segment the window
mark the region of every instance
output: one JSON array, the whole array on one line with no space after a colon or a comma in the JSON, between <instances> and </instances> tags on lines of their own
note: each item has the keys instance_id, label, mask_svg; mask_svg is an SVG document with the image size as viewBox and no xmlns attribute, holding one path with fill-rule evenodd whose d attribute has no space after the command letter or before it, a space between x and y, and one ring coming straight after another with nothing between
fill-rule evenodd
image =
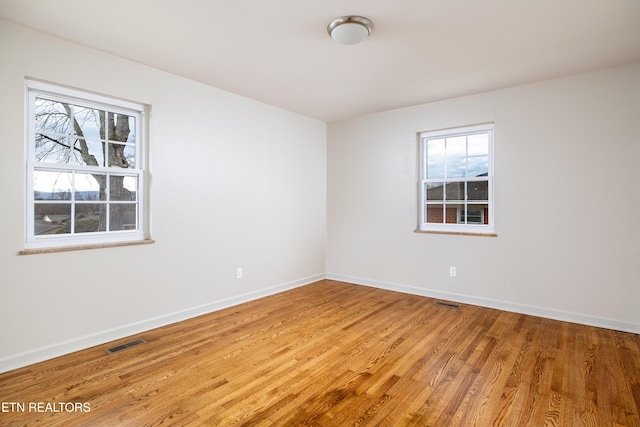
<instances>
[{"instance_id":1,"label":"window","mask_svg":"<svg viewBox=\"0 0 640 427\"><path fill-rule=\"evenodd\" d=\"M493 202L492 187L493 175L492 171L493 125L475 126L438 131L420 133L420 213L419 230L438 231L493 233Z\"/></svg>"},{"instance_id":2,"label":"window","mask_svg":"<svg viewBox=\"0 0 640 427\"><path fill-rule=\"evenodd\" d=\"M26 239L25 248L35 248L134 241L145 239L144 208L144 175L143 136L144 106L114 99L27 80L27 114Z\"/></svg>"}]
</instances>

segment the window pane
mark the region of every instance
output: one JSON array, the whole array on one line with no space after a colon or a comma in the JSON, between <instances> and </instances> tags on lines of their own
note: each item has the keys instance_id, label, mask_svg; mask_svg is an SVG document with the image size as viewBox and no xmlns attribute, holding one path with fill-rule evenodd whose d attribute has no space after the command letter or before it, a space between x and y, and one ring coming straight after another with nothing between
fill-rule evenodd
<instances>
[{"instance_id":1,"label":"window pane","mask_svg":"<svg viewBox=\"0 0 640 427\"><path fill-rule=\"evenodd\" d=\"M445 157L445 139L435 139L433 140L427 140L427 155L430 160L440 159Z\"/></svg>"},{"instance_id":2,"label":"window pane","mask_svg":"<svg viewBox=\"0 0 640 427\"><path fill-rule=\"evenodd\" d=\"M137 176L110 176L110 200L115 201L135 201L137 192Z\"/></svg>"},{"instance_id":3,"label":"window pane","mask_svg":"<svg viewBox=\"0 0 640 427\"><path fill-rule=\"evenodd\" d=\"M51 203L39 203L34 206L34 235L63 234L70 232L71 204L67 203L59 203L55 204Z\"/></svg>"},{"instance_id":4,"label":"window pane","mask_svg":"<svg viewBox=\"0 0 640 427\"><path fill-rule=\"evenodd\" d=\"M137 206L134 204L114 204L116 203L110 205L110 231L129 230L137 229Z\"/></svg>"},{"instance_id":5,"label":"window pane","mask_svg":"<svg viewBox=\"0 0 640 427\"><path fill-rule=\"evenodd\" d=\"M67 135L71 135L69 116L62 103L55 101L39 98L35 98L35 128L36 134Z\"/></svg>"},{"instance_id":6,"label":"window pane","mask_svg":"<svg viewBox=\"0 0 640 427\"><path fill-rule=\"evenodd\" d=\"M129 116L125 116L129 118L128 119L129 132L128 137L126 140L127 143L135 145L136 141L136 132L135 134L136 127L136 121L135 117Z\"/></svg>"},{"instance_id":7,"label":"window pane","mask_svg":"<svg viewBox=\"0 0 640 427\"><path fill-rule=\"evenodd\" d=\"M52 171L34 170L34 200L71 200L72 180L72 174L67 172Z\"/></svg>"},{"instance_id":8,"label":"window pane","mask_svg":"<svg viewBox=\"0 0 640 427\"><path fill-rule=\"evenodd\" d=\"M446 185L446 201L465 201L465 182L454 182Z\"/></svg>"},{"instance_id":9,"label":"window pane","mask_svg":"<svg viewBox=\"0 0 640 427\"><path fill-rule=\"evenodd\" d=\"M73 115L80 130L74 128L74 133L87 139L100 140L101 123L100 116L105 113L96 109L74 105L72 105Z\"/></svg>"},{"instance_id":10,"label":"window pane","mask_svg":"<svg viewBox=\"0 0 640 427\"><path fill-rule=\"evenodd\" d=\"M445 163L444 159L439 161L429 161L427 165L427 179L443 179L445 176Z\"/></svg>"},{"instance_id":11,"label":"window pane","mask_svg":"<svg viewBox=\"0 0 640 427\"><path fill-rule=\"evenodd\" d=\"M446 178L462 178L466 177L466 158L460 158L462 159L447 160L446 169Z\"/></svg>"},{"instance_id":12,"label":"window pane","mask_svg":"<svg viewBox=\"0 0 640 427\"><path fill-rule=\"evenodd\" d=\"M442 224L444 222L443 209L443 205L439 204L435 205L428 204L430 205L426 205L426 215L425 222L430 223L438 223Z\"/></svg>"},{"instance_id":13,"label":"window pane","mask_svg":"<svg viewBox=\"0 0 640 427\"><path fill-rule=\"evenodd\" d=\"M453 205L447 204L445 211L446 213L446 223L449 224L457 224L458 222L458 214L459 210L463 208L463 205Z\"/></svg>"},{"instance_id":14,"label":"window pane","mask_svg":"<svg viewBox=\"0 0 640 427\"><path fill-rule=\"evenodd\" d=\"M460 137L447 138L446 142L446 146L447 158L453 158L466 157L466 136L458 136Z\"/></svg>"},{"instance_id":15,"label":"window pane","mask_svg":"<svg viewBox=\"0 0 640 427\"><path fill-rule=\"evenodd\" d=\"M467 195L469 201L488 201L488 181L472 181L467 183Z\"/></svg>"},{"instance_id":16,"label":"window pane","mask_svg":"<svg viewBox=\"0 0 640 427\"><path fill-rule=\"evenodd\" d=\"M81 164L76 153L68 147L71 147L75 138L71 138L53 134L36 133L34 156L34 160L40 162L74 164Z\"/></svg>"},{"instance_id":17,"label":"window pane","mask_svg":"<svg viewBox=\"0 0 640 427\"><path fill-rule=\"evenodd\" d=\"M472 157L468 158L468 176L472 177L483 176L488 176L488 156L480 156L478 157Z\"/></svg>"},{"instance_id":18,"label":"window pane","mask_svg":"<svg viewBox=\"0 0 640 427\"><path fill-rule=\"evenodd\" d=\"M110 112L106 114L107 122L107 129L104 139L108 139L109 141L124 142L135 142L135 118L126 115L113 113Z\"/></svg>"},{"instance_id":19,"label":"window pane","mask_svg":"<svg viewBox=\"0 0 640 427\"><path fill-rule=\"evenodd\" d=\"M488 134L485 133L481 134L472 135L468 136L468 156L484 155L488 155Z\"/></svg>"},{"instance_id":20,"label":"window pane","mask_svg":"<svg viewBox=\"0 0 640 427\"><path fill-rule=\"evenodd\" d=\"M76 200L106 200L106 196L105 192L106 186L106 176L101 174L77 173L75 175L75 196Z\"/></svg>"},{"instance_id":21,"label":"window pane","mask_svg":"<svg viewBox=\"0 0 640 427\"><path fill-rule=\"evenodd\" d=\"M104 166L104 147L102 142L95 140L80 138L76 138L73 142L73 150L75 158L74 164L82 164L92 166Z\"/></svg>"},{"instance_id":22,"label":"window pane","mask_svg":"<svg viewBox=\"0 0 640 427\"><path fill-rule=\"evenodd\" d=\"M426 200L444 200L444 194L443 187L444 183L426 183Z\"/></svg>"},{"instance_id":23,"label":"window pane","mask_svg":"<svg viewBox=\"0 0 640 427\"><path fill-rule=\"evenodd\" d=\"M91 203L89 204L76 204L75 213L75 233L93 232L106 231L106 204L97 204Z\"/></svg>"},{"instance_id":24,"label":"window pane","mask_svg":"<svg viewBox=\"0 0 640 427\"><path fill-rule=\"evenodd\" d=\"M136 153L135 146L129 145L128 145L124 147L124 156L127 161L128 167L131 168L136 168L136 158L135 160Z\"/></svg>"},{"instance_id":25,"label":"window pane","mask_svg":"<svg viewBox=\"0 0 640 427\"><path fill-rule=\"evenodd\" d=\"M109 143L109 166L115 167L126 168L135 168L135 147L130 145L118 144Z\"/></svg>"}]
</instances>

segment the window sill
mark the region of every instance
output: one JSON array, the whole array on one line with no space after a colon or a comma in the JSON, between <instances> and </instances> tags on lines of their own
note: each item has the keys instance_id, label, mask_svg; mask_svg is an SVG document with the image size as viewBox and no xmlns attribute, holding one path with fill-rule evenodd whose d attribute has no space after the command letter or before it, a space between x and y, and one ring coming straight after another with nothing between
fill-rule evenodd
<instances>
[{"instance_id":1,"label":"window sill","mask_svg":"<svg viewBox=\"0 0 640 427\"><path fill-rule=\"evenodd\" d=\"M487 233L473 232L451 231L429 230L421 230L417 229L413 232L418 233L434 234L455 235L470 236L493 237L499 236L495 233Z\"/></svg>"},{"instance_id":2,"label":"window sill","mask_svg":"<svg viewBox=\"0 0 640 427\"><path fill-rule=\"evenodd\" d=\"M49 253L64 252L82 250L96 249L129 246L152 244L156 241L151 239L145 239L147 240L124 242L95 244L79 245L69 246L53 247L43 248L25 249L18 252L18 255L29 255Z\"/></svg>"}]
</instances>

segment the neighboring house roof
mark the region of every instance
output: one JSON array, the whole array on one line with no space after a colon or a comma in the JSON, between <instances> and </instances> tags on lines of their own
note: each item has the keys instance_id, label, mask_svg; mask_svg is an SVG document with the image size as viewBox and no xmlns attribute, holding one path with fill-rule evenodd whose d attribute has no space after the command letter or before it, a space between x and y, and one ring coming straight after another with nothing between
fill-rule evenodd
<instances>
[{"instance_id":1,"label":"neighboring house roof","mask_svg":"<svg viewBox=\"0 0 640 427\"><path fill-rule=\"evenodd\" d=\"M461 201L465 200L465 182L450 182L443 186L432 187L428 189L428 193L427 200L432 201L443 200L443 193L446 189L446 201ZM488 200L488 182L484 181L467 181L467 191L468 201L484 201ZM479 176L487 176L485 173Z\"/></svg>"},{"instance_id":2,"label":"neighboring house roof","mask_svg":"<svg viewBox=\"0 0 640 427\"><path fill-rule=\"evenodd\" d=\"M34 226L34 234L37 235L49 234L53 234L59 229L63 227L63 226L49 222L41 221L35 221Z\"/></svg>"}]
</instances>

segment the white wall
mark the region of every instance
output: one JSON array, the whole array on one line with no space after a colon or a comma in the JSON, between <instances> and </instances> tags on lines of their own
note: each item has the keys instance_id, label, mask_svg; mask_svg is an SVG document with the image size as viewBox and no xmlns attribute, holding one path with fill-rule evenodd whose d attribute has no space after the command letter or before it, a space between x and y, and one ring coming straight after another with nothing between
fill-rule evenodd
<instances>
[{"instance_id":1,"label":"white wall","mask_svg":"<svg viewBox=\"0 0 640 427\"><path fill-rule=\"evenodd\" d=\"M324 277L326 226L326 124L80 46L71 44L0 21L0 140L2 149L0 164L0 372L9 369L291 287L298 286ZM152 220L152 245L22 256L16 254L23 249L25 160L24 151L24 77L30 77L144 103L153 107L150 129ZM236 267L244 267L244 279L235 279Z\"/></svg>"},{"instance_id":2,"label":"white wall","mask_svg":"<svg viewBox=\"0 0 640 427\"><path fill-rule=\"evenodd\" d=\"M640 158L640 64L376 114L328 124L328 208L327 277L493 307L636 332L640 332L640 198L638 168ZM417 223L417 132L487 122L495 122L495 228L498 238L413 233ZM449 278L449 266L457 266L457 277Z\"/></svg>"}]
</instances>

